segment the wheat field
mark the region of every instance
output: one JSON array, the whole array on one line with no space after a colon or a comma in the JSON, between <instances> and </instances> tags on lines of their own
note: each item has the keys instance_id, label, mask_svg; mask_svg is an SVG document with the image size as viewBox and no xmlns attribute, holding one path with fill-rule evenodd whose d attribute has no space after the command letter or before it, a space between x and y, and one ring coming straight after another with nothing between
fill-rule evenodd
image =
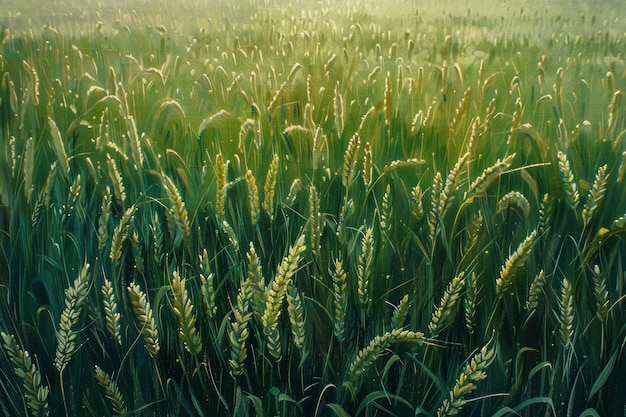
<instances>
[{"instance_id":1,"label":"wheat field","mask_svg":"<svg viewBox=\"0 0 626 417\"><path fill-rule=\"evenodd\" d=\"M626 352L626 192L626 26L619 16L621 2L503 2L491 8L477 1L400 1L393 7L369 0L304 2L189 0L177 5L162 0L123 2L60 0L48 3L10 1L0 11L0 407L6 416L494 416L612 417L626 414Z\"/></svg>"}]
</instances>

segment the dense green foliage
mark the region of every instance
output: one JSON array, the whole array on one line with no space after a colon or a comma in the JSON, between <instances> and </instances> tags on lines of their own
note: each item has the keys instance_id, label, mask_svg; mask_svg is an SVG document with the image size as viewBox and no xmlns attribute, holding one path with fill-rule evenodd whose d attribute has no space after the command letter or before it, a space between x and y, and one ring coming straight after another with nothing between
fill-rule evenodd
<instances>
[{"instance_id":1,"label":"dense green foliage","mask_svg":"<svg viewBox=\"0 0 626 417\"><path fill-rule=\"evenodd\" d=\"M624 307L626 259L626 102L625 31L619 20L581 8L568 15L513 7L499 11L419 9L413 2L386 16L371 3L303 2L282 5L250 0L209 6L137 2L134 9L92 3L4 10L0 67L0 408L7 415L219 415L236 416L513 415L580 416L621 415L626 406L624 394L626 311Z\"/></svg>"}]
</instances>

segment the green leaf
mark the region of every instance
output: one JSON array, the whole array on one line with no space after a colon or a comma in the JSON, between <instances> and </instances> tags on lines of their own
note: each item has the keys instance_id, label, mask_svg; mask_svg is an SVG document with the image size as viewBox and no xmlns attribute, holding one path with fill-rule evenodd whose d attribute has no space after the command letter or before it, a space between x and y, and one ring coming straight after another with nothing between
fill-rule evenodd
<instances>
[{"instance_id":1,"label":"green leaf","mask_svg":"<svg viewBox=\"0 0 626 417\"><path fill-rule=\"evenodd\" d=\"M591 389L588 396L589 400L592 397L603 387L611 373L615 364L616 358L617 360L618 351L616 350L611 357L604 368L598 376Z\"/></svg>"}]
</instances>

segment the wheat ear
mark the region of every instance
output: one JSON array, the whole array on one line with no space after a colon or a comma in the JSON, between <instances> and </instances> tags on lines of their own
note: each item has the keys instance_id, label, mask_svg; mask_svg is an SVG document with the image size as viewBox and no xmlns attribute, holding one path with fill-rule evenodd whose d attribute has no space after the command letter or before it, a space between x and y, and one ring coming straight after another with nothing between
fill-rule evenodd
<instances>
[{"instance_id":1,"label":"wheat ear","mask_svg":"<svg viewBox=\"0 0 626 417\"><path fill-rule=\"evenodd\" d=\"M372 270L372 266L374 254L374 246L373 227L367 227L363 236L361 246L361 252L358 259L357 272L357 290L359 303L362 307L363 311L365 311L369 302L369 283Z\"/></svg>"},{"instance_id":2,"label":"wheat ear","mask_svg":"<svg viewBox=\"0 0 626 417\"><path fill-rule=\"evenodd\" d=\"M173 310L178 320L179 326L179 337L187 350L191 355L196 356L202 351L202 344L201 337L196 327L196 317L191 299L185 286L186 282L186 278L181 278L178 272L174 271L172 275L171 287L174 297L172 305Z\"/></svg>"},{"instance_id":3,"label":"wheat ear","mask_svg":"<svg viewBox=\"0 0 626 417\"><path fill-rule=\"evenodd\" d=\"M99 385L104 389L106 398L108 399L114 412L119 415L126 414L127 410L123 396L116 382L109 374L104 371L97 365L95 365L95 378Z\"/></svg>"},{"instance_id":4,"label":"wheat ear","mask_svg":"<svg viewBox=\"0 0 626 417\"><path fill-rule=\"evenodd\" d=\"M495 347L491 347L489 342L476 354L471 359L459 376L453 388L449 394L449 399L445 399L437 411L437 417L451 416L456 415L460 412L461 408L469 402L465 397L471 393L477 388L476 383L487 378L485 370L492 363L495 356Z\"/></svg>"},{"instance_id":5,"label":"wheat ear","mask_svg":"<svg viewBox=\"0 0 626 417\"><path fill-rule=\"evenodd\" d=\"M480 290L478 287L478 277L474 271L466 281L466 291L464 303L464 312L466 328L469 334L473 334L476 326L476 311L479 300L478 295Z\"/></svg>"},{"instance_id":6,"label":"wheat ear","mask_svg":"<svg viewBox=\"0 0 626 417\"><path fill-rule=\"evenodd\" d=\"M31 410L32 415L35 417L48 416L49 412L48 407L48 403L49 387L41 385L41 375L36 365L32 363L29 352L21 348L12 335L2 332L0 335L2 339L4 348L10 361L13 365L15 375L22 379L23 383L24 397L28 406Z\"/></svg>"},{"instance_id":7,"label":"wheat ear","mask_svg":"<svg viewBox=\"0 0 626 417\"><path fill-rule=\"evenodd\" d=\"M216 217L218 224L222 224L225 219L225 203L226 181L226 166L221 153L218 153L215 158L216 182Z\"/></svg>"},{"instance_id":8,"label":"wheat ear","mask_svg":"<svg viewBox=\"0 0 626 417\"><path fill-rule=\"evenodd\" d=\"M399 329L403 327L410 308L409 294L405 294L399 303L393 314L391 321L391 329Z\"/></svg>"},{"instance_id":9,"label":"wheat ear","mask_svg":"<svg viewBox=\"0 0 626 417\"><path fill-rule=\"evenodd\" d=\"M117 298L114 292L112 284L109 280L105 278L104 283L101 288L101 292L104 298L103 301L105 316L106 328L109 334L117 343L121 345L121 335L120 314L118 310Z\"/></svg>"},{"instance_id":10,"label":"wheat ear","mask_svg":"<svg viewBox=\"0 0 626 417\"><path fill-rule=\"evenodd\" d=\"M61 315L57 332L56 330L57 346L55 356L54 365L60 373L64 370L73 355L77 349L76 344L76 331L74 327L78 322L82 310L83 304L89 292L89 280L88 273L89 264L85 263L78 276L74 281L73 285L66 290L65 308Z\"/></svg>"},{"instance_id":11,"label":"wheat ear","mask_svg":"<svg viewBox=\"0 0 626 417\"><path fill-rule=\"evenodd\" d=\"M123 214L119 224L115 229L112 240L109 256L114 265L118 264L121 257L123 245L128 235L129 228L134 217L136 206L133 205L126 210Z\"/></svg>"},{"instance_id":12,"label":"wheat ear","mask_svg":"<svg viewBox=\"0 0 626 417\"><path fill-rule=\"evenodd\" d=\"M594 297L596 305L596 315L600 321L604 322L608 318L609 310L610 299L609 294L606 288L606 280L602 274L598 265L595 264L592 278L593 280L593 289Z\"/></svg>"},{"instance_id":13,"label":"wheat ear","mask_svg":"<svg viewBox=\"0 0 626 417\"><path fill-rule=\"evenodd\" d=\"M422 199L423 201L423 191L418 183L411 191L411 204L412 212L416 220L420 223L423 218L425 214Z\"/></svg>"},{"instance_id":14,"label":"wheat ear","mask_svg":"<svg viewBox=\"0 0 626 417\"><path fill-rule=\"evenodd\" d=\"M379 356L389 347L393 344L406 341L418 342L422 342L423 338L423 333L400 329L394 329L374 338L367 346L359 351L349 368L349 380L354 383L366 370L370 368Z\"/></svg>"},{"instance_id":15,"label":"wheat ear","mask_svg":"<svg viewBox=\"0 0 626 417\"><path fill-rule=\"evenodd\" d=\"M333 283L333 300L334 322L334 334L338 342L342 341L344 337L345 324L345 320L347 312L347 272L344 270L342 262L339 258L334 261L334 268L331 272Z\"/></svg>"},{"instance_id":16,"label":"wheat ear","mask_svg":"<svg viewBox=\"0 0 626 417\"><path fill-rule=\"evenodd\" d=\"M606 191L606 186L609 174L607 172L608 166L605 164L598 169L594 183L590 191L582 212L582 219L585 226L591 221L598 207L600 202L603 198Z\"/></svg>"},{"instance_id":17,"label":"wheat ear","mask_svg":"<svg viewBox=\"0 0 626 417\"><path fill-rule=\"evenodd\" d=\"M566 200L569 205L574 208L578 207L579 199L579 195L573 173L570 167L570 164L566 154L560 151L558 151L557 155L559 172L560 171L566 196Z\"/></svg>"},{"instance_id":18,"label":"wheat ear","mask_svg":"<svg viewBox=\"0 0 626 417\"><path fill-rule=\"evenodd\" d=\"M528 299L526 303L526 309L530 312L534 311L538 307L539 303L539 298L542 294L543 288L546 283L546 279L544 270L542 269L536 276L530 286L529 291Z\"/></svg>"},{"instance_id":19,"label":"wheat ear","mask_svg":"<svg viewBox=\"0 0 626 417\"><path fill-rule=\"evenodd\" d=\"M264 188L264 194L263 207L270 217L270 219L273 219L274 213L274 207L275 191L277 180L279 165L279 159L278 155L274 155L269 167L266 177Z\"/></svg>"},{"instance_id":20,"label":"wheat ear","mask_svg":"<svg viewBox=\"0 0 626 417\"><path fill-rule=\"evenodd\" d=\"M573 289L570 282L567 278L563 278L562 285L561 296L559 306L559 321L560 325L559 329L559 333L562 344L566 346L569 344L574 333L574 298Z\"/></svg>"},{"instance_id":21,"label":"wheat ear","mask_svg":"<svg viewBox=\"0 0 626 417\"><path fill-rule=\"evenodd\" d=\"M178 246L182 241L186 241L191 232L191 227L189 222L187 209L178 189L172 180L166 175L162 173L163 184L169 199L172 205L171 210L170 208L176 227L175 240L174 245Z\"/></svg>"},{"instance_id":22,"label":"wheat ear","mask_svg":"<svg viewBox=\"0 0 626 417\"><path fill-rule=\"evenodd\" d=\"M233 318L230 322L229 337L231 358L228 361L232 377L236 377L242 374L244 370L244 363L247 357L247 353L246 342L249 336L248 323L252 316L250 311L251 293L251 282L248 277L242 284L237 295L236 304L232 307L233 314Z\"/></svg>"},{"instance_id":23,"label":"wheat ear","mask_svg":"<svg viewBox=\"0 0 626 417\"><path fill-rule=\"evenodd\" d=\"M136 283L131 283L131 285L127 287L127 289L135 315L137 318L141 327L141 333L144 339L146 349L153 359L157 355L160 349L158 331L150 303L145 294Z\"/></svg>"},{"instance_id":24,"label":"wheat ear","mask_svg":"<svg viewBox=\"0 0 626 417\"><path fill-rule=\"evenodd\" d=\"M108 227L111 211L110 206L111 208L112 197L111 192L109 186L106 185L104 195L102 201L98 225L98 251L101 252L105 247L109 238Z\"/></svg>"},{"instance_id":25,"label":"wheat ear","mask_svg":"<svg viewBox=\"0 0 626 417\"><path fill-rule=\"evenodd\" d=\"M348 145L344 154L342 182L345 189L348 189L353 181L356 174L356 166L358 153L361 145L361 138L358 132L355 132L353 136L349 139Z\"/></svg>"},{"instance_id":26,"label":"wheat ear","mask_svg":"<svg viewBox=\"0 0 626 417\"><path fill-rule=\"evenodd\" d=\"M433 313L428 327L432 335L435 337L446 327L452 322L456 313L457 307L461 300L461 295L465 285L464 272L462 271L452 279L446 288L438 306Z\"/></svg>"},{"instance_id":27,"label":"wheat ear","mask_svg":"<svg viewBox=\"0 0 626 417\"><path fill-rule=\"evenodd\" d=\"M516 250L507 260L501 269L499 278L496 281L496 292L498 297L501 298L505 296L510 290L514 284L513 280L517 272L524 264L530 255L531 251L530 249L535 240L537 233L535 229L523 242L522 241Z\"/></svg>"},{"instance_id":28,"label":"wheat ear","mask_svg":"<svg viewBox=\"0 0 626 417\"><path fill-rule=\"evenodd\" d=\"M392 231L392 217L393 211L391 197L392 196L390 184L387 184L382 199L380 215L380 223L381 231L389 237Z\"/></svg>"},{"instance_id":29,"label":"wheat ear","mask_svg":"<svg viewBox=\"0 0 626 417\"><path fill-rule=\"evenodd\" d=\"M117 167L115 160L107 153L107 159L108 171L109 177L113 185L114 196L118 203L124 208L126 203L126 194L124 185L122 177Z\"/></svg>"},{"instance_id":30,"label":"wheat ear","mask_svg":"<svg viewBox=\"0 0 626 417\"><path fill-rule=\"evenodd\" d=\"M313 256L318 256L320 249L320 245L322 230L322 226L320 208L320 200L315 186L311 185L309 188L309 206L310 210L309 227L310 249Z\"/></svg>"},{"instance_id":31,"label":"wheat ear","mask_svg":"<svg viewBox=\"0 0 626 417\"><path fill-rule=\"evenodd\" d=\"M296 271L302 254L306 248L305 243L305 236L303 233L290 249L288 254L281 263L267 293L265 310L261 319L263 326L269 352L278 362L282 356L280 341L280 334L278 330L278 321L283 300L289 283Z\"/></svg>"},{"instance_id":32,"label":"wheat ear","mask_svg":"<svg viewBox=\"0 0 626 417\"><path fill-rule=\"evenodd\" d=\"M493 165L483 170L480 176L472 182L466 194L466 198L476 195L482 195L486 190L502 173L505 170L510 166L516 154L514 153L507 156L502 160L498 159Z\"/></svg>"},{"instance_id":33,"label":"wheat ear","mask_svg":"<svg viewBox=\"0 0 626 417\"><path fill-rule=\"evenodd\" d=\"M290 322L294 345L300 350L302 351L305 339L305 320L304 307L300 293L292 282L289 282L287 286L286 298L288 303L288 314Z\"/></svg>"}]
</instances>

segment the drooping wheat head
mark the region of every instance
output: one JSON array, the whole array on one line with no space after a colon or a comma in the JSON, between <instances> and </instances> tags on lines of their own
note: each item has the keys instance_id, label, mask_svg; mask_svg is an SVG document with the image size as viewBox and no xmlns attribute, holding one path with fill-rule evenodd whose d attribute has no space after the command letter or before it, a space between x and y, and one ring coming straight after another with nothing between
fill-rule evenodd
<instances>
[{"instance_id":1,"label":"drooping wheat head","mask_svg":"<svg viewBox=\"0 0 626 417\"><path fill-rule=\"evenodd\" d=\"M486 190L495 180L499 178L503 171L509 168L516 154L514 153L507 156L501 160L499 159L491 166L484 169L480 176L475 179L470 185L466 194L466 198L484 194Z\"/></svg>"}]
</instances>

